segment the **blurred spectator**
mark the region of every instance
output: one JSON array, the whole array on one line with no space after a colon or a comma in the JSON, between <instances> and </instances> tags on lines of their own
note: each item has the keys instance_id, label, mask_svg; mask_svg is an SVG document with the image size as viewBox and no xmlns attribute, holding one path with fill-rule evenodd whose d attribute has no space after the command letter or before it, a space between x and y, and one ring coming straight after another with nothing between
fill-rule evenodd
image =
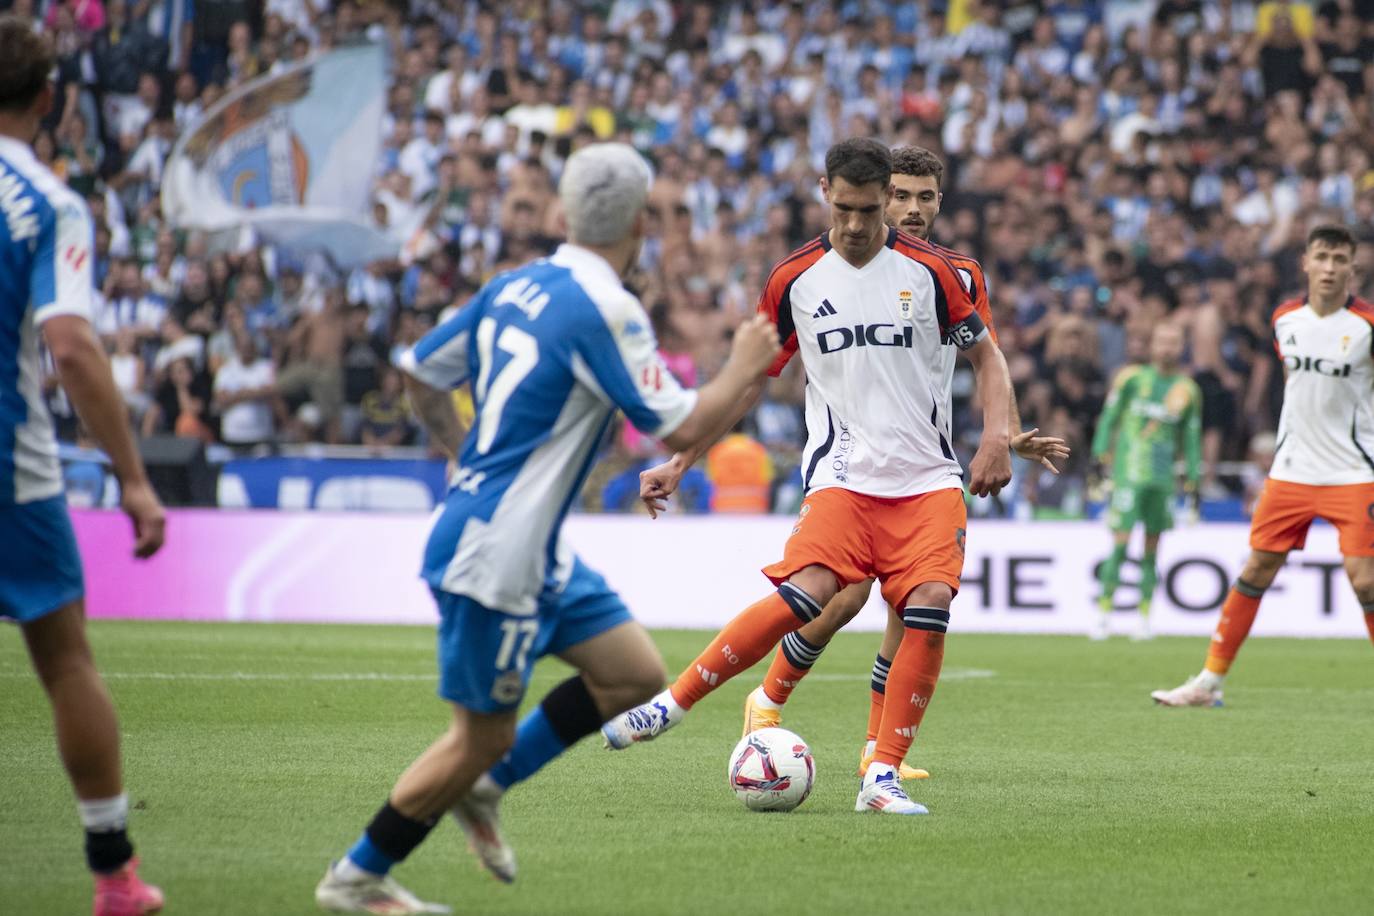
<instances>
[{"instance_id":1,"label":"blurred spectator","mask_svg":"<svg viewBox=\"0 0 1374 916\"><path fill-rule=\"evenodd\" d=\"M362 398L360 408L361 417L360 430L362 444L375 449L409 444L414 432L409 410L406 404L399 370L388 368L382 374L379 388L368 391Z\"/></svg>"},{"instance_id":2,"label":"blurred spectator","mask_svg":"<svg viewBox=\"0 0 1374 916\"><path fill-rule=\"evenodd\" d=\"M726 436L708 450L706 457L706 472L712 483L711 511L721 513L764 513L769 511L774 468L767 451L759 442L739 430Z\"/></svg>"},{"instance_id":3,"label":"blurred spectator","mask_svg":"<svg viewBox=\"0 0 1374 916\"><path fill-rule=\"evenodd\" d=\"M146 436L162 433L200 439L207 442L213 441L214 433L209 423L209 409L212 392L208 375L196 367L192 358L182 357L169 362L154 393L153 399L143 418L142 433Z\"/></svg>"},{"instance_id":4,"label":"blurred spectator","mask_svg":"<svg viewBox=\"0 0 1374 916\"><path fill-rule=\"evenodd\" d=\"M259 354L253 335L248 332L238 335L236 353L215 372L213 386L214 406L220 416L221 439L225 443L240 450L250 450L254 447L272 442L274 438L273 402L275 397L275 370L271 360Z\"/></svg>"}]
</instances>

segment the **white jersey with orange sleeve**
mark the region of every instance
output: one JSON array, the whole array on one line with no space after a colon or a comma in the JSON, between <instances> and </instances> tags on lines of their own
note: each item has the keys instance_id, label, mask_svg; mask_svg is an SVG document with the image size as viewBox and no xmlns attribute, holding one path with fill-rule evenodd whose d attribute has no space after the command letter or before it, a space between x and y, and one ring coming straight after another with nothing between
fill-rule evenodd
<instances>
[{"instance_id":1,"label":"white jersey with orange sleeve","mask_svg":"<svg viewBox=\"0 0 1374 916\"><path fill-rule=\"evenodd\" d=\"M967 350L988 334L953 263L929 244L891 229L883 248L864 266L856 269L832 249L826 234L799 249L773 268L758 307L777 324L784 349L769 372L774 375L799 351L807 374L806 401L807 442L802 467L807 493L835 486L878 497L901 497L962 486L962 470L953 452L942 359L947 343Z\"/></svg>"},{"instance_id":2,"label":"white jersey with orange sleeve","mask_svg":"<svg viewBox=\"0 0 1374 916\"><path fill-rule=\"evenodd\" d=\"M1284 399L1272 469L1269 476L1276 480L1319 486L1349 485L1374 482L1374 305L1352 296L1341 309L1323 318L1302 300L1293 300L1280 305L1273 315L1274 343L1286 371Z\"/></svg>"}]
</instances>

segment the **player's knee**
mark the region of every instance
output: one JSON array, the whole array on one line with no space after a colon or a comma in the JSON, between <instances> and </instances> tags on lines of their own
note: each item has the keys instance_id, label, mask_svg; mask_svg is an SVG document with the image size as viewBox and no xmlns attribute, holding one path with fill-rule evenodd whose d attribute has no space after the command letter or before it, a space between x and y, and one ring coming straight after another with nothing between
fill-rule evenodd
<instances>
[{"instance_id":1,"label":"player's knee","mask_svg":"<svg viewBox=\"0 0 1374 916\"><path fill-rule=\"evenodd\" d=\"M839 590L839 584L834 573L827 568L819 565L811 565L790 576L787 583L804 592L817 606L822 608L831 602Z\"/></svg>"},{"instance_id":2,"label":"player's knee","mask_svg":"<svg viewBox=\"0 0 1374 916\"><path fill-rule=\"evenodd\" d=\"M467 747L467 751L484 770L500 761L515 743L516 725L513 717L504 717L501 721L491 723L480 731L480 740L473 740Z\"/></svg>"},{"instance_id":3,"label":"player's knee","mask_svg":"<svg viewBox=\"0 0 1374 916\"><path fill-rule=\"evenodd\" d=\"M1350 576L1351 584L1356 596L1357 600L1367 613L1374 612L1374 570L1354 572Z\"/></svg>"},{"instance_id":4,"label":"player's knee","mask_svg":"<svg viewBox=\"0 0 1374 916\"><path fill-rule=\"evenodd\" d=\"M35 671L41 683L49 693L62 682L72 678L95 674L94 662L88 647L83 643L79 645L72 645L41 654L35 653L32 658Z\"/></svg>"},{"instance_id":5,"label":"player's knee","mask_svg":"<svg viewBox=\"0 0 1374 916\"><path fill-rule=\"evenodd\" d=\"M1249 585L1258 589L1265 589L1270 586L1285 562L1285 555L1265 552L1252 552L1241 574L1240 578Z\"/></svg>"},{"instance_id":6,"label":"player's knee","mask_svg":"<svg viewBox=\"0 0 1374 916\"><path fill-rule=\"evenodd\" d=\"M905 603L907 607L915 606L948 610L952 602L954 592L950 586L942 582L927 582L919 585L910 592Z\"/></svg>"},{"instance_id":7,"label":"player's knee","mask_svg":"<svg viewBox=\"0 0 1374 916\"><path fill-rule=\"evenodd\" d=\"M483 715L470 713L464 717L456 718L445 737L449 755L458 760L470 760L484 768L495 765L515 743L516 723L513 715Z\"/></svg>"},{"instance_id":8,"label":"player's knee","mask_svg":"<svg viewBox=\"0 0 1374 916\"><path fill-rule=\"evenodd\" d=\"M660 656L655 652L629 660L616 667L613 672L583 671L582 677L599 708L604 712L617 713L646 702L662 690L667 680L667 672Z\"/></svg>"},{"instance_id":9,"label":"player's knee","mask_svg":"<svg viewBox=\"0 0 1374 916\"><path fill-rule=\"evenodd\" d=\"M867 602L872 584L872 580L842 588L827 604L817 622L817 632L813 634L827 640L856 617Z\"/></svg>"}]
</instances>

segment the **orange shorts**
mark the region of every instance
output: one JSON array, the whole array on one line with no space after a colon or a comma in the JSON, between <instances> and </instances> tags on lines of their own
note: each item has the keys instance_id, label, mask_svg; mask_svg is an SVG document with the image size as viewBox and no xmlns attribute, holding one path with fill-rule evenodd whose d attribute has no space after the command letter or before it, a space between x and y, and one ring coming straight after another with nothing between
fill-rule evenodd
<instances>
[{"instance_id":1,"label":"orange shorts","mask_svg":"<svg viewBox=\"0 0 1374 916\"><path fill-rule=\"evenodd\" d=\"M1323 518L1338 528L1340 552L1345 556L1374 557L1374 483L1332 486L1317 486L1267 479L1255 508L1251 529L1250 545L1253 549L1278 553L1303 548L1308 530L1314 518Z\"/></svg>"},{"instance_id":2,"label":"orange shorts","mask_svg":"<svg viewBox=\"0 0 1374 916\"><path fill-rule=\"evenodd\" d=\"M882 582L882 595L889 605L900 607L915 587L931 581L946 583L957 594L964 558L966 511L962 490L950 488L907 497L887 498L861 494L841 488L825 488L808 496L801 506L798 520L786 544L782 561L766 566L762 571L777 586L809 565L821 565L833 571L841 587L875 577Z\"/></svg>"}]
</instances>

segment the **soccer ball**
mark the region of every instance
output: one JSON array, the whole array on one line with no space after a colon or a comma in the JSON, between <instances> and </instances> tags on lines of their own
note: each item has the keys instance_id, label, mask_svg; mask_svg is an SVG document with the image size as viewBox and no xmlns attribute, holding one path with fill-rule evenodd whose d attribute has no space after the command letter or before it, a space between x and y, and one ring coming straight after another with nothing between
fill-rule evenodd
<instances>
[{"instance_id":1,"label":"soccer ball","mask_svg":"<svg viewBox=\"0 0 1374 916\"><path fill-rule=\"evenodd\" d=\"M736 746L730 758L727 775L729 785L746 808L756 811L791 811L803 803L814 785L815 767L811 752L805 741L793 732L780 728L764 728L745 735Z\"/></svg>"}]
</instances>

